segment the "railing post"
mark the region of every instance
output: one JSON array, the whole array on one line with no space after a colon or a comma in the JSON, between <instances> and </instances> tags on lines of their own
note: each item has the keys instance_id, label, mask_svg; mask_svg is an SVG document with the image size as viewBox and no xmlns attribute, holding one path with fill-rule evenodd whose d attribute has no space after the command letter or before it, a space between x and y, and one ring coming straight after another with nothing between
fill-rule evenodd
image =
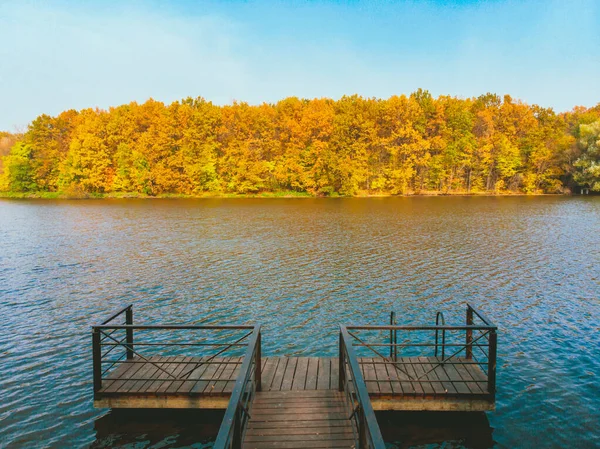
<instances>
[{"instance_id":1,"label":"railing post","mask_svg":"<svg viewBox=\"0 0 600 449\"><path fill-rule=\"evenodd\" d=\"M256 391L262 391L262 374L261 351L261 334L259 329L258 333L256 354L255 379Z\"/></svg>"},{"instance_id":2,"label":"railing post","mask_svg":"<svg viewBox=\"0 0 600 449\"><path fill-rule=\"evenodd\" d=\"M126 328L126 350L127 354L126 359L133 359L134 355L133 344L133 328ZM133 325L133 313L132 308L130 305L126 310L125 314L126 316L126 325Z\"/></svg>"},{"instance_id":3,"label":"railing post","mask_svg":"<svg viewBox=\"0 0 600 449\"><path fill-rule=\"evenodd\" d=\"M367 435L366 428L367 430L366 420L361 406L359 410L358 415L359 427L358 432L359 444L358 449L368 449Z\"/></svg>"},{"instance_id":4,"label":"railing post","mask_svg":"<svg viewBox=\"0 0 600 449\"><path fill-rule=\"evenodd\" d=\"M92 345L93 367L93 381L94 395L101 389L102 385L101 357L101 337L100 330L94 327L92 329Z\"/></svg>"},{"instance_id":5,"label":"railing post","mask_svg":"<svg viewBox=\"0 0 600 449\"><path fill-rule=\"evenodd\" d=\"M390 359L394 360L393 359L393 331L394 330L390 329L390 337L389 335L390 341ZM393 318L394 314L393 310L390 314L390 326L393 326Z\"/></svg>"},{"instance_id":6,"label":"railing post","mask_svg":"<svg viewBox=\"0 0 600 449\"><path fill-rule=\"evenodd\" d=\"M233 425L233 429L232 448L235 449L241 449L242 443L242 413L240 405L238 404L236 411Z\"/></svg>"},{"instance_id":7,"label":"railing post","mask_svg":"<svg viewBox=\"0 0 600 449\"><path fill-rule=\"evenodd\" d=\"M473 355L472 350L473 332L472 329L466 329L466 359L472 359ZM467 326L473 325L473 309L467 304L466 322Z\"/></svg>"},{"instance_id":8,"label":"railing post","mask_svg":"<svg viewBox=\"0 0 600 449\"><path fill-rule=\"evenodd\" d=\"M394 329L394 361L397 362L398 343L397 342L397 329Z\"/></svg>"},{"instance_id":9,"label":"railing post","mask_svg":"<svg viewBox=\"0 0 600 449\"><path fill-rule=\"evenodd\" d=\"M493 328L490 332L489 336L488 373L488 391L491 395L495 395L496 391L496 375L497 353L497 333Z\"/></svg>"},{"instance_id":10,"label":"railing post","mask_svg":"<svg viewBox=\"0 0 600 449\"><path fill-rule=\"evenodd\" d=\"M339 392L344 391L346 371L345 373L345 354L343 336L340 330L339 341L339 377L338 375L339 383Z\"/></svg>"}]
</instances>

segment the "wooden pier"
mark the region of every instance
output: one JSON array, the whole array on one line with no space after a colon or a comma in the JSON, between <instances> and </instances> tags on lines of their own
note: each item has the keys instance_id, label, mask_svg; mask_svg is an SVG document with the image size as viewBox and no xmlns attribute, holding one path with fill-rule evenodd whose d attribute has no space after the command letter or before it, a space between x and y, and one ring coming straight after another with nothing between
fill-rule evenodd
<instances>
[{"instance_id":1,"label":"wooden pier","mask_svg":"<svg viewBox=\"0 0 600 449\"><path fill-rule=\"evenodd\" d=\"M99 407L122 408L185 408L225 410L225 415L215 447L279 448L330 447L384 447L375 414L377 410L428 411L487 411L495 408L496 370L496 327L482 314L467 305L465 325L447 326L439 312L434 326L397 326L393 313L389 326L340 326L338 357L283 357L261 356L261 326L156 326L134 325L132 307L128 306L93 328L94 380L94 406ZM126 322L116 324L123 317Z\"/></svg>"}]
</instances>

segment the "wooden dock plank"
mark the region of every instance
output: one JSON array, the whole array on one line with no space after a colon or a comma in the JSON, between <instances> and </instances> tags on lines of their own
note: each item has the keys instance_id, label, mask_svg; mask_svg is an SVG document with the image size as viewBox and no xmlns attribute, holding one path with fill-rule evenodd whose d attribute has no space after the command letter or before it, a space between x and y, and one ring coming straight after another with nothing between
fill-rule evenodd
<instances>
[{"instance_id":1,"label":"wooden dock plank","mask_svg":"<svg viewBox=\"0 0 600 449\"><path fill-rule=\"evenodd\" d=\"M346 418L341 420L324 420L316 421L312 420L276 421L249 421L247 431L254 430L279 429L283 428L296 429L305 429L329 427L346 427L348 424Z\"/></svg>"},{"instance_id":2,"label":"wooden dock plank","mask_svg":"<svg viewBox=\"0 0 600 449\"><path fill-rule=\"evenodd\" d=\"M420 385L425 395L435 395L435 389L430 381L432 378L429 372L425 370L423 364L427 362L421 357L412 357L411 359L412 365L417 377L420 381Z\"/></svg>"},{"instance_id":3,"label":"wooden dock plank","mask_svg":"<svg viewBox=\"0 0 600 449\"><path fill-rule=\"evenodd\" d=\"M318 369L319 363L319 358L314 357L310 357L308 360L309 363L307 373L305 385L305 390L317 390Z\"/></svg>"},{"instance_id":4,"label":"wooden dock plank","mask_svg":"<svg viewBox=\"0 0 600 449\"><path fill-rule=\"evenodd\" d=\"M466 385L473 394L485 394L485 392L478 383L473 381L474 380L467 368L468 365L464 365L458 364L459 365L454 365L454 367L462 379L466 381Z\"/></svg>"},{"instance_id":5,"label":"wooden dock plank","mask_svg":"<svg viewBox=\"0 0 600 449\"><path fill-rule=\"evenodd\" d=\"M422 367L424 371L428 373L427 377L432 380L431 384L433 388L435 396L438 396L447 394L447 392L437 375L437 371L434 369L434 365L431 363L431 359L427 357L419 357L419 360L423 363Z\"/></svg>"},{"instance_id":6,"label":"wooden dock plank","mask_svg":"<svg viewBox=\"0 0 600 449\"><path fill-rule=\"evenodd\" d=\"M101 390L102 393L112 393L117 392L120 388L126 381L126 379L132 376L142 367L142 363L132 363L124 362L122 366L124 366L124 369L118 369L113 372L109 375L108 379L103 382L103 386ZM138 362L142 360L138 358L134 358L132 362Z\"/></svg>"},{"instance_id":7,"label":"wooden dock plank","mask_svg":"<svg viewBox=\"0 0 600 449\"><path fill-rule=\"evenodd\" d=\"M158 379L153 382L147 382L140 390L150 393L155 393L162 384L170 379L174 379L173 371L177 368L177 363L171 363L176 361L176 357L168 357L163 361L168 362L160 365L164 371L158 370L155 375L151 377Z\"/></svg>"},{"instance_id":8,"label":"wooden dock plank","mask_svg":"<svg viewBox=\"0 0 600 449\"><path fill-rule=\"evenodd\" d=\"M244 443L242 447L245 449L299 449L322 448L344 448L342 447L350 448L354 447L354 440L332 440L328 441L305 442L303 441L285 442L276 441L268 442L254 442Z\"/></svg>"},{"instance_id":9,"label":"wooden dock plank","mask_svg":"<svg viewBox=\"0 0 600 449\"><path fill-rule=\"evenodd\" d=\"M280 391L285 373L287 365L290 359L289 357L284 357L286 358L281 358L275 372L272 383L269 389L275 391Z\"/></svg>"},{"instance_id":10,"label":"wooden dock plank","mask_svg":"<svg viewBox=\"0 0 600 449\"><path fill-rule=\"evenodd\" d=\"M415 395L423 395L424 393L423 386L422 388L421 382L412 362L411 358L406 357L402 357L398 359L402 361L402 367L409 376L409 380Z\"/></svg>"},{"instance_id":11,"label":"wooden dock plank","mask_svg":"<svg viewBox=\"0 0 600 449\"><path fill-rule=\"evenodd\" d=\"M392 363L383 363L386 359L378 357L359 359L368 390L376 409L403 409L403 401L408 401L407 409L445 410L455 406L462 410L469 410L468 400L474 399L478 401L473 407L477 410L485 410L485 400L493 407L493 398L487 394L487 377L477 364L440 365L436 357L401 358L397 368ZM173 401L179 401L186 408L185 396L213 398L224 397L224 402L233 389L243 357L215 358L212 363L204 363L209 357L166 357L152 356L150 364L138 358L133 360L143 363L125 362L107 376L100 391L96 393L95 400L102 400L103 395L113 398L110 403L122 408L130 396L132 406L141 407L146 397L150 407L159 407L156 396L174 396ZM327 402L337 393L339 373L338 359L327 357L262 357L263 402L274 411L281 412L280 399L285 396L287 403L301 412L307 407L313 408L322 403L322 411L331 409ZM420 405L414 401L418 400L437 400L436 406ZM196 367L188 379L181 379L183 374L189 372ZM451 360L455 363L467 360L458 357ZM408 370L412 377L410 380L403 370ZM175 376L177 380L166 374L163 369ZM147 378L150 380L135 380L140 378Z\"/></svg>"},{"instance_id":12,"label":"wooden dock plank","mask_svg":"<svg viewBox=\"0 0 600 449\"><path fill-rule=\"evenodd\" d=\"M189 372L195 365L200 358L186 357L184 361L187 362L181 369L177 375L178 378L182 378L182 376ZM175 394L183 386L184 382L180 380L176 380L166 387L165 394Z\"/></svg>"},{"instance_id":13,"label":"wooden dock plank","mask_svg":"<svg viewBox=\"0 0 600 449\"><path fill-rule=\"evenodd\" d=\"M382 394L393 393L393 389L391 384L391 380L387 369L385 364L386 360L382 358L373 358L373 364L376 378L378 382L379 389Z\"/></svg>"},{"instance_id":14,"label":"wooden dock plank","mask_svg":"<svg viewBox=\"0 0 600 449\"><path fill-rule=\"evenodd\" d=\"M337 357L332 357L330 360L331 365L330 378L330 389L334 390L338 390L339 380L339 358Z\"/></svg>"},{"instance_id":15,"label":"wooden dock plank","mask_svg":"<svg viewBox=\"0 0 600 449\"><path fill-rule=\"evenodd\" d=\"M293 380L291 390L305 390L306 382L307 375L309 362L307 357L299 357L297 360L296 368L295 372L293 376Z\"/></svg>"},{"instance_id":16,"label":"wooden dock plank","mask_svg":"<svg viewBox=\"0 0 600 449\"><path fill-rule=\"evenodd\" d=\"M331 385L331 358L318 358L318 371L317 390L327 390L331 388L337 388L337 386L333 387Z\"/></svg>"},{"instance_id":17,"label":"wooden dock plank","mask_svg":"<svg viewBox=\"0 0 600 449\"><path fill-rule=\"evenodd\" d=\"M487 377L482 370L478 365L470 364L472 365L464 365L466 369L473 379L477 382L481 389L484 393L488 393L488 381Z\"/></svg>"},{"instance_id":18,"label":"wooden dock plank","mask_svg":"<svg viewBox=\"0 0 600 449\"><path fill-rule=\"evenodd\" d=\"M439 380L441 380L444 388L447 393L456 395L457 391L447 373L440 364L438 367L439 360L435 358L430 358L433 367L435 365L435 372Z\"/></svg>"},{"instance_id":19,"label":"wooden dock plank","mask_svg":"<svg viewBox=\"0 0 600 449\"><path fill-rule=\"evenodd\" d=\"M289 428L285 430L286 435L312 435L316 434L327 435L345 435L351 438L353 437L352 431L348 431L347 427L345 426L337 426L311 427L305 426L297 428ZM277 428L247 428L246 437L267 436L276 436L281 434L281 429Z\"/></svg>"},{"instance_id":20,"label":"wooden dock plank","mask_svg":"<svg viewBox=\"0 0 600 449\"><path fill-rule=\"evenodd\" d=\"M291 390L298 361L298 357L289 358L285 371L281 386L281 391Z\"/></svg>"},{"instance_id":21,"label":"wooden dock plank","mask_svg":"<svg viewBox=\"0 0 600 449\"><path fill-rule=\"evenodd\" d=\"M466 382L464 382L461 376L454 365L450 363L443 364L443 369L447 372L449 377L453 384L459 394L474 394L469 387Z\"/></svg>"},{"instance_id":22,"label":"wooden dock plank","mask_svg":"<svg viewBox=\"0 0 600 449\"><path fill-rule=\"evenodd\" d=\"M168 378L168 367L172 357L161 357L155 356L150 359L151 363L147 363L135 377L140 378L157 379L161 382L157 382L149 380L138 380L129 388L128 393L133 393L150 392L150 388L156 383L156 387L158 387L164 378Z\"/></svg>"},{"instance_id":23,"label":"wooden dock plank","mask_svg":"<svg viewBox=\"0 0 600 449\"><path fill-rule=\"evenodd\" d=\"M266 360L264 364L264 368L262 372L262 389L267 392L271 387L272 382L276 372L277 366L281 358L277 357L266 357Z\"/></svg>"},{"instance_id":24,"label":"wooden dock plank","mask_svg":"<svg viewBox=\"0 0 600 449\"><path fill-rule=\"evenodd\" d=\"M194 359L190 369L187 366L183 374L188 380L184 381L177 391L178 394L189 394L197 383L197 379L201 378L210 365L206 363L210 357L205 356L198 359Z\"/></svg>"},{"instance_id":25,"label":"wooden dock plank","mask_svg":"<svg viewBox=\"0 0 600 449\"><path fill-rule=\"evenodd\" d=\"M173 384L178 381L168 379L170 380L163 383L156 391L157 393L162 394L166 393ZM183 371L187 365L186 363L179 363L172 372L173 375L178 378ZM189 357L176 357L176 361L181 362L188 362L193 358Z\"/></svg>"},{"instance_id":26,"label":"wooden dock plank","mask_svg":"<svg viewBox=\"0 0 600 449\"><path fill-rule=\"evenodd\" d=\"M190 392L195 393L202 393L206 394L212 392L213 387L215 381L210 380L218 376L218 374L221 369L221 359L215 358L207 362L208 366L202 375L200 379L192 388Z\"/></svg>"},{"instance_id":27,"label":"wooden dock plank","mask_svg":"<svg viewBox=\"0 0 600 449\"><path fill-rule=\"evenodd\" d=\"M344 397L341 393L330 390L292 390L282 391L260 392L256 394L243 443L243 448L301 448L354 447L355 443L351 425L345 405Z\"/></svg>"}]
</instances>

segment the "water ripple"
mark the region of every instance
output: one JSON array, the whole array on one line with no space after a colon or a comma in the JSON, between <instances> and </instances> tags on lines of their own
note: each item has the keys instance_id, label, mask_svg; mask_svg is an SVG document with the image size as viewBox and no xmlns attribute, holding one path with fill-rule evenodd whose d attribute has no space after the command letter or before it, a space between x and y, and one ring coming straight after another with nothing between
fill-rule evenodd
<instances>
[{"instance_id":1,"label":"water ripple","mask_svg":"<svg viewBox=\"0 0 600 449\"><path fill-rule=\"evenodd\" d=\"M164 416L159 427L151 416L127 418L92 408L91 380L90 325L123 303L134 303L136 320L148 323L243 323L260 320L264 325L263 352L268 355L336 355L337 326L341 322L383 324L393 308L404 323L432 323L437 310L444 310L448 322L462 322L462 306L466 300L485 310L500 325L497 411L487 415L480 440L468 432L421 441L414 435L429 435L431 428L402 435L390 447L599 447L600 400L598 396L600 309L600 198L543 198L427 198L260 200L52 201L36 202L0 201L0 361L0 447L170 447L174 446L209 447L212 442L183 423ZM211 424L208 434L214 434L219 422ZM462 429L458 421L451 427Z\"/></svg>"}]
</instances>

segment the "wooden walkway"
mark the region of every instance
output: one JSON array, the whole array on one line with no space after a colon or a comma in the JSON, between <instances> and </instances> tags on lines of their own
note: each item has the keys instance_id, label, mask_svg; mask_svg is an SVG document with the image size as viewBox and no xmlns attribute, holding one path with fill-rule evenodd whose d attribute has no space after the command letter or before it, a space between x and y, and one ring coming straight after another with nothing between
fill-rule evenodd
<instances>
[{"instance_id":1,"label":"wooden walkway","mask_svg":"<svg viewBox=\"0 0 600 449\"><path fill-rule=\"evenodd\" d=\"M214 358L207 363L209 358L175 357L150 357L148 363L136 357L130 362L124 362L107 377L97 395L95 406L118 408L135 408L144 406L150 408L226 408L240 368L241 358L233 357ZM486 376L476 364L440 365L436 357L419 357L415 358L400 358L397 365L386 364L382 358L360 358L359 363L375 410L461 410L477 411L493 409L493 404L487 399ZM339 367L338 358L328 357L262 357L262 392L310 391L337 391L339 382ZM183 373L192 371L187 380L175 380ZM465 361L456 357L455 362Z\"/></svg>"},{"instance_id":2,"label":"wooden walkway","mask_svg":"<svg viewBox=\"0 0 600 449\"><path fill-rule=\"evenodd\" d=\"M270 449L331 448L335 447L344 448L350 448L355 447L355 442L352 425L345 406L343 393L330 390L313 390L268 391L256 393L242 445L243 449Z\"/></svg>"},{"instance_id":3,"label":"wooden walkway","mask_svg":"<svg viewBox=\"0 0 600 449\"><path fill-rule=\"evenodd\" d=\"M464 325L446 325L442 312L437 312L434 325L410 326L397 325L394 311L390 315L390 325L340 326L338 357L266 357L262 354L261 325L196 325L192 324L134 325L132 304L120 309L99 324L92 326L92 346L94 403L96 407L125 408L177 408L226 410L215 443L215 449L279 449L346 447L385 449L386 445L377 422L376 410L427 411L486 411L495 409L497 346L497 327L486 316L467 304ZM163 338L171 333L175 336L182 331L191 333L187 340ZM420 354L428 356L398 357L404 354ZM168 353L185 353L189 356L168 356ZM359 353L378 356L373 358L359 357ZM243 353L245 357L232 357Z\"/></svg>"}]
</instances>

